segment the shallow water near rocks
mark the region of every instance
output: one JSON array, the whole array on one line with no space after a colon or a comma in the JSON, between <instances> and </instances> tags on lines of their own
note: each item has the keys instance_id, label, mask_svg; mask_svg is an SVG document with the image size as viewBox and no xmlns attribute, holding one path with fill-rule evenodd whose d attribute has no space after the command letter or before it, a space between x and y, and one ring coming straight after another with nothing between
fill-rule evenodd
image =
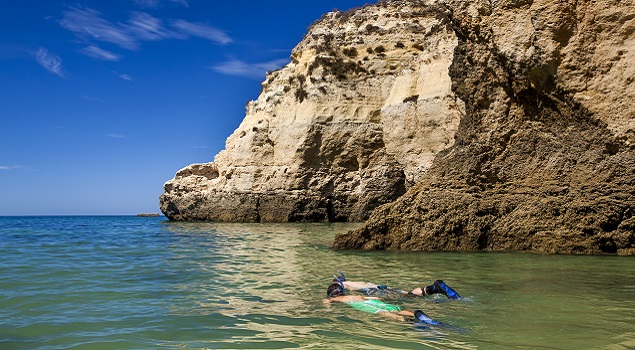
<instances>
[{"instance_id":1,"label":"shallow water near rocks","mask_svg":"<svg viewBox=\"0 0 635 350\"><path fill-rule=\"evenodd\" d=\"M251 224L173 223L161 218L113 217L0 217L0 349L150 349L299 348L322 349L345 348L382 349L635 349L635 260L630 257L602 256L550 256L515 253L419 253L332 251L329 246L335 234L355 228L358 224ZM342 270L350 280L370 281L406 289L422 286L440 277L465 298L457 301L440 298L397 298L390 301L407 309L421 309L446 326L426 327L384 319L340 304L323 305L326 288L336 270Z\"/></svg>"}]
</instances>

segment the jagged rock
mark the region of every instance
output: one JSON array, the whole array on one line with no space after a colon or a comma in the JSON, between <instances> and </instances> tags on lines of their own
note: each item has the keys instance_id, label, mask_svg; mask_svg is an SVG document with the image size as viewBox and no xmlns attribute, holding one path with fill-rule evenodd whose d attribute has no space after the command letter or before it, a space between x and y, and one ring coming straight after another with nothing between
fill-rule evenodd
<instances>
[{"instance_id":1,"label":"jagged rock","mask_svg":"<svg viewBox=\"0 0 635 350\"><path fill-rule=\"evenodd\" d=\"M631 1L579 1L575 2L533 1L462 2L446 1L447 12L459 41L449 73L453 82L453 90L467 105L453 147L439 156L419 184L395 202L377 210L365 226L354 232L336 237L335 248L425 250L530 250L548 253L572 253L591 254L604 253L635 254L635 150L634 146L635 90L631 83L635 76L635 3Z\"/></svg>"},{"instance_id":2,"label":"jagged rock","mask_svg":"<svg viewBox=\"0 0 635 350\"><path fill-rule=\"evenodd\" d=\"M457 41L447 17L416 4L398 7L367 6L356 11L330 13L314 24L303 40L292 52L292 62L282 69L268 74L259 98L248 104L245 118L237 130L228 138L225 149L216 156L213 163L191 165L178 172L173 180L167 182L160 200L163 213L172 220L269 221L364 221L378 205L394 201L422 177L437 153L451 146L464 106L451 90L451 80L447 73Z\"/></svg>"},{"instance_id":3,"label":"jagged rock","mask_svg":"<svg viewBox=\"0 0 635 350\"><path fill-rule=\"evenodd\" d=\"M176 220L276 221L357 221L373 215L361 229L335 237L335 249L465 250L530 250L548 253L604 253L635 254L635 67L635 0L570 1L532 0L439 0L434 2L391 0L343 13L329 13L316 23L294 51L290 65L268 75L259 98L248 105L246 117L213 163L188 166L166 183L160 206L167 217Z\"/></svg>"}]
</instances>

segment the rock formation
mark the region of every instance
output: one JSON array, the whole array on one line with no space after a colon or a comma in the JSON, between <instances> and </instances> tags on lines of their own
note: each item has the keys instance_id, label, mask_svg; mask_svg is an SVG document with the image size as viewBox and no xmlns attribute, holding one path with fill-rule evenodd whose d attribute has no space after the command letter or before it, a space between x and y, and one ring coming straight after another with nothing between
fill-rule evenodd
<instances>
[{"instance_id":1,"label":"rock formation","mask_svg":"<svg viewBox=\"0 0 635 350\"><path fill-rule=\"evenodd\" d=\"M446 1L446 10L459 41L449 72L453 82L452 90L467 105L453 147L439 155L421 181L397 201L376 211L364 227L350 234L338 236L333 244L338 248L426 250L527 250L551 253L610 253L635 254L635 134L635 90L631 84L635 76L635 1L491 1Z\"/></svg>"},{"instance_id":2,"label":"rock formation","mask_svg":"<svg viewBox=\"0 0 635 350\"><path fill-rule=\"evenodd\" d=\"M393 0L343 13L329 13L316 23L294 51L290 65L269 75L258 100L249 104L246 118L213 163L189 166L166 184L160 207L169 218L244 221L362 220L372 212L370 220L359 230L337 236L333 247L341 249L458 250L529 250L551 253L606 253L635 254L635 64L635 0L568 1L536 0L440 0L436 2Z\"/></svg>"},{"instance_id":3,"label":"rock formation","mask_svg":"<svg viewBox=\"0 0 635 350\"><path fill-rule=\"evenodd\" d=\"M239 128L228 138L225 149L216 156L213 163L191 165L178 172L173 180L166 182L160 208L168 218L175 220L262 221L364 221L378 205L394 201L421 178L439 152L451 146L464 106L451 90L451 80L447 73L458 41L447 18L420 6L402 6L398 12L394 7L367 6L356 11L330 13L314 24L304 39L292 52L292 62L282 69L268 74L259 98L248 104L246 116Z\"/></svg>"}]
</instances>

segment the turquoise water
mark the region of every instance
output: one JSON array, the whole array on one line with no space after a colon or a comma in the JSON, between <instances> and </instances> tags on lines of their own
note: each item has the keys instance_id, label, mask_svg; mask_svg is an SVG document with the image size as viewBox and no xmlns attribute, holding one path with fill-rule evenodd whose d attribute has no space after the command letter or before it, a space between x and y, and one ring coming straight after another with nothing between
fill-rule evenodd
<instances>
[{"instance_id":1,"label":"turquoise water","mask_svg":"<svg viewBox=\"0 0 635 350\"><path fill-rule=\"evenodd\" d=\"M603 256L547 256L528 254L355 252L334 252L328 248L335 234L356 227L352 224L247 224L171 223L162 218L111 217L0 217L0 349L263 349L296 348L323 349L635 349L635 259L627 257ZM408 289L442 278L465 298L456 302L438 298L401 298L390 301L407 309L420 309L449 326L422 328L356 310L341 304L323 305L326 288L337 269L344 271L350 280L372 281Z\"/></svg>"}]
</instances>

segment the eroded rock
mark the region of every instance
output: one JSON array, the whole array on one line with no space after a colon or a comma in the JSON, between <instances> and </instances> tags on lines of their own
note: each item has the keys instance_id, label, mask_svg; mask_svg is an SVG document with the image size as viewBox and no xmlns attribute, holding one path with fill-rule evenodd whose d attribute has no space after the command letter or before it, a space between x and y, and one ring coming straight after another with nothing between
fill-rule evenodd
<instances>
[{"instance_id":1,"label":"eroded rock","mask_svg":"<svg viewBox=\"0 0 635 350\"><path fill-rule=\"evenodd\" d=\"M398 200L376 211L366 225L354 232L336 237L335 248L425 250L529 250L547 253L574 253L587 254L608 253L633 254L635 235L632 223L635 210L635 151L633 145L633 126L635 122L635 90L630 82L635 74L632 63L635 4L631 1L558 2L532 1L465 2L447 1L447 7L459 40L450 72L455 93L466 102L466 113L456 134L456 145L437 158L420 183Z\"/></svg>"},{"instance_id":2,"label":"eroded rock","mask_svg":"<svg viewBox=\"0 0 635 350\"><path fill-rule=\"evenodd\" d=\"M392 0L352 11L327 14L315 24L293 52L291 64L268 75L259 98L248 105L247 116L212 163L188 166L167 182L160 202L163 213L173 220L272 221L360 221L372 216L361 229L335 237L335 249L458 250L528 250L547 253L597 254L602 253L635 254L635 64L635 1L463 0L414 1Z\"/></svg>"},{"instance_id":3,"label":"eroded rock","mask_svg":"<svg viewBox=\"0 0 635 350\"><path fill-rule=\"evenodd\" d=\"M451 146L464 106L451 90L452 83L448 71L458 41L447 16L435 6L414 3L397 7L370 6L344 13L329 13L314 25L292 53L292 62L282 69L269 74L258 99L248 104L246 116L237 130L228 138L225 149L216 156L213 163L192 165L178 172L174 179L165 184L165 191L160 200L163 213L172 220L267 221L363 221L378 206L395 200L421 178L439 152Z\"/></svg>"}]
</instances>

